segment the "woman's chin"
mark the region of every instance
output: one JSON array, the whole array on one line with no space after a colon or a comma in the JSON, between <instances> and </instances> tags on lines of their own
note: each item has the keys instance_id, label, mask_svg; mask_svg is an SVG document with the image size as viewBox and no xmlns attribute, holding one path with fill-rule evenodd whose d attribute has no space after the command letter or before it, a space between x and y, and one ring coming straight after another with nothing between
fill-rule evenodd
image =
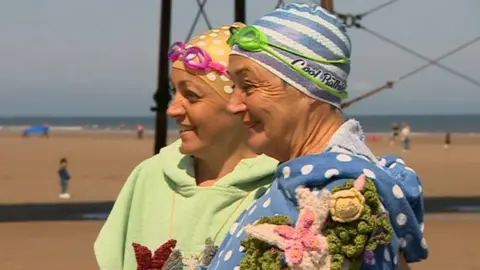
<instances>
[{"instance_id":1,"label":"woman's chin","mask_svg":"<svg viewBox=\"0 0 480 270\"><path fill-rule=\"evenodd\" d=\"M248 140L248 144L251 149L257 154L261 154L265 153L266 148L268 145L268 140L264 132L256 133L252 132L249 137Z\"/></svg>"},{"instance_id":2,"label":"woman's chin","mask_svg":"<svg viewBox=\"0 0 480 270\"><path fill-rule=\"evenodd\" d=\"M202 147L199 142L196 142L192 140L187 140L181 139L182 142L179 149L180 153L181 153L185 155L195 155Z\"/></svg>"}]
</instances>

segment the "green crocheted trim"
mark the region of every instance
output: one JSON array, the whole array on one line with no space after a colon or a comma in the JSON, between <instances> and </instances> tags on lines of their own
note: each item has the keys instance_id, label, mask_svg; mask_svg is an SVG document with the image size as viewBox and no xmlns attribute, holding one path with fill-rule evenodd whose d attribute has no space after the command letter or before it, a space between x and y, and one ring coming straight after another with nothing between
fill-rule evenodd
<instances>
[{"instance_id":1,"label":"green crocheted trim","mask_svg":"<svg viewBox=\"0 0 480 270\"><path fill-rule=\"evenodd\" d=\"M289 269L282 259L284 252L276 247L251 237L248 237L240 243L245 249L245 255L240 264L240 269L253 269L276 270L285 270ZM256 224L261 224L288 225L292 225L292 221L287 215L279 215L271 217L266 216L261 218Z\"/></svg>"},{"instance_id":2,"label":"green crocheted trim","mask_svg":"<svg viewBox=\"0 0 480 270\"><path fill-rule=\"evenodd\" d=\"M375 184L368 178L361 192L365 199L365 206L361 216L357 220L346 223L336 222L329 217L323 231L327 238L329 245L329 250L332 257L332 270L341 270L346 258L352 263L354 269L360 268L363 261L363 254L366 248L370 251L374 251L379 245L388 244L391 240L394 233L387 214L383 212ZM354 180L348 180L344 185L334 187L332 191L334 193L343 190L348 190L354 186Z\"/></svg>"}]
</instances>

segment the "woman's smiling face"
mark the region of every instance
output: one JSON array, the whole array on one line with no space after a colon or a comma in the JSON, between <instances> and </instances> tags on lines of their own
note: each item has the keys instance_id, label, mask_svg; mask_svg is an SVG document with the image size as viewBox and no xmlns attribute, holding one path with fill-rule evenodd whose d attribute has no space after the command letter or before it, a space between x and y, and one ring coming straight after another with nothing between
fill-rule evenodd
<instances>
[{"instance_id":1,"label":"woman's smiling face","mask_svg":"<svg viewBox=\"0 0 480 270\"><path fill-rule=\"evenodd\" d=\"M245 132L245 128L242 124L241 116L232 114L226 109L227 103L213 88L195 75L183 70L176 69L172 69L172 80L176 90L172 101L166 113L171 117L174 118L179 126L179 133L182 143L180 148L181 152L187 155L200 156L208 155L211 150L220 147L226 146L235 140L243 139L242 136Z\"/></svg>"},{"instance_id":2,"label":"woman's smiling face","mask_svg":"<svg viewBox=\"0 0 480 270\"><path fill-rule=\"evenodd\" d=\"M229 73L234 84L234 92L230 100L228 108L233 113L243 115L243 120L250 132L248 143L257 153L264 153L277 159L283 147L288 147L295 127L298 122L298 116L305 112L308 106L302 106L304 99L301 93L287 84L279 78L255 62L245 57L231 54L229 62Z\"/></svg>"}]
</instances>

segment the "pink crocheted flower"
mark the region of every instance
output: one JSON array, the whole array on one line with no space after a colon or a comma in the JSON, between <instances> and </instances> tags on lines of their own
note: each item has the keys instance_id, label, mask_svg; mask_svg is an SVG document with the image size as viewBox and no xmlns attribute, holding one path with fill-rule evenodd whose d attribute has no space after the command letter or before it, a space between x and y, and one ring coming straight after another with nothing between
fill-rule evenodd
<instances>
[{"instance_id":1,"label":"pink crocheted flower","mask_svg":"<svg viewBox=\"0 0 480 270\"><path fill-rule=\"evenodd\" d=\"M294 264L301 264L305 252L313 250L321 250L325 247L324 238L319 234L319 230L313 230L312 228L316 218L316 213L309 209L303 209L300 213L298 221L295 228L285 225L280 225L275 227L274 232L283 239L286 260Z\"/></svg>"}]
</instances>

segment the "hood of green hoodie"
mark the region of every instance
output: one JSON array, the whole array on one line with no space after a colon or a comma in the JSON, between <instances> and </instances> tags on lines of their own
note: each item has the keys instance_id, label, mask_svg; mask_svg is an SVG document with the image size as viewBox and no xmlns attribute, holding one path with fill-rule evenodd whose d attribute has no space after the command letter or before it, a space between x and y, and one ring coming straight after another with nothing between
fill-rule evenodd
<instances>
[{"instance_id":1,"label":"hood of green hoodie","mask_svg":"<svg viewBox=\"0 0 480 270\"><path fill-rule=\"evenodd\" d=\"M161 150L159 155L161 156L163 170L170 187L178 193L185 195L200 189L213 188L229 189L232 191L239 190L237 191L242 192L253 190L259 186L259 181L265 183L265 181L273 181L273 174L278 164L278 161L269 157L264 155L260 155L254 158L245 159L239 162L233 171L223 177L211 187L197 187L194 175L194 160L192 157L183 155L179 150L182 141L178 140L167 146Z\"/></svg>"}]
</instances>

